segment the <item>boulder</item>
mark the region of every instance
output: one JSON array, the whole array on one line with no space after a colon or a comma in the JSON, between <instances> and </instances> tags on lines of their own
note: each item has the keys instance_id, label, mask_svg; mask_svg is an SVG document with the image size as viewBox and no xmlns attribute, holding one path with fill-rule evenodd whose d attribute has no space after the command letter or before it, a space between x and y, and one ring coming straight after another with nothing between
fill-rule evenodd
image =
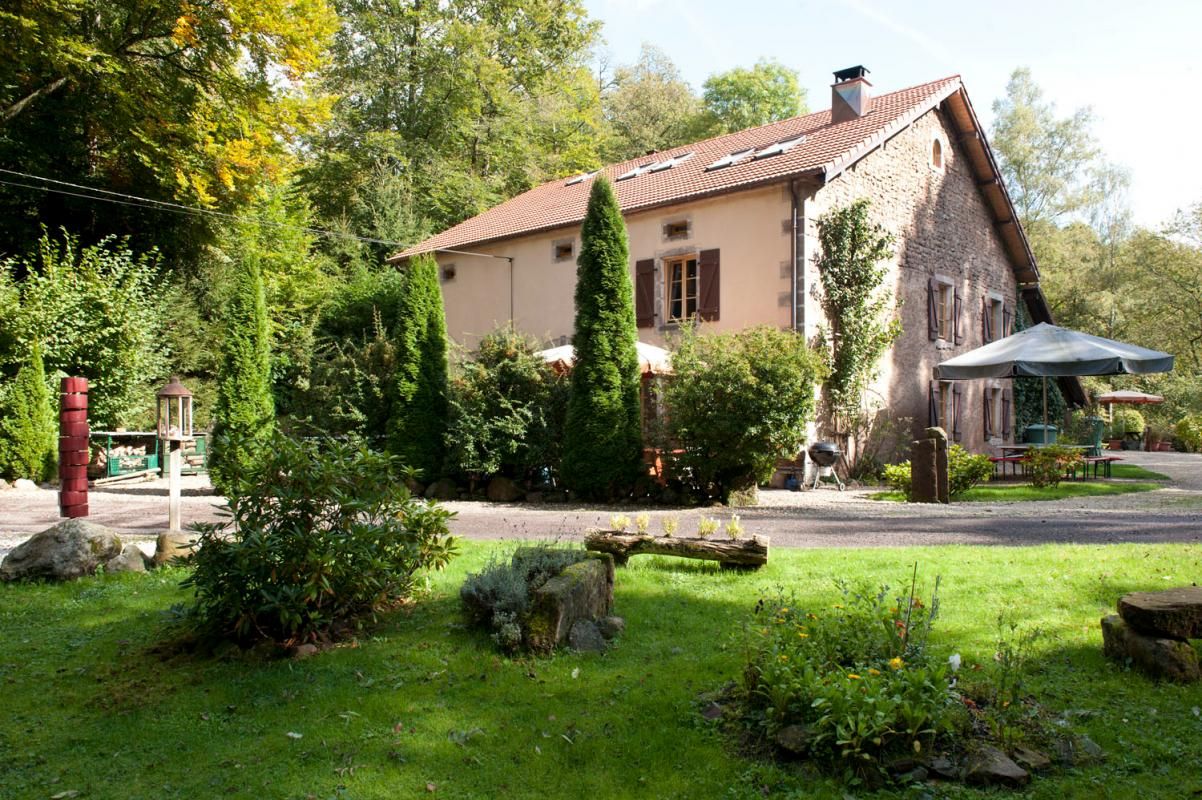
<instances>
[{"instance_id":1,"label":"boulder","mask_svg":"<svg viewBox=\"0 0 1202 800\"><path fill-rule=\"evenodd\" d=\"M1117 615L1110 615L1101 620L1104 654L1112 659L1124 662L1130 662L1151 677L1184 683L1202 680L1202 671L1197 653L1189 643L1181 639L1142 634L1128 625Z\"/></svg>"},{"instance_id":2,"label":"boulder","mask_svg":"<svg viewBox=\"0 0 1202 800\"><path fill-rule=\"evenodd\" d=\"M773 738L773 742L782 750L797 755L803 755L807 752L811 731L803 725L792 724L782 727Z\"/></svg>"},{"instance_id":3,"label":"boulder","mask_svg":"<svg viewBox=\"0 0 1202 800\"><path fill-rule=\"evenodd\" d=\"M606 641L600 632L596 623L590 620L578 620L572 625L569 635L569 643L572 649L579 652L590 652L597 653L604 652L606 648Z\"/></svg>"},{"instance_id":4,"label":"boulder","mask_svg":"<svg viewBox=\"0 0 1202 800\"><path fill-rule=\"evenodd\" d=\"M1154 592L1136 592L1125 595L1118 602L1118 612L1128 625L1142 633L1153 634L1178 639L1193 639L1202 638L1202 586L1189 586Z\"/></svg>"},{"instance_id":5,"label":"boulder","mask_svg":"<svg viewBox=\"0 0 1202 800\"><path fill-rule=\"evenodd\" d=\"M622 617L614 616L607 616L598 620L597 624L601 634L606 640L611 640L622 634L625 630L625 621Z\"/></svg>"},{"instance_id":6,"label":"boulder","mask_svg":"<svg viewBox=\"0 0 1202 800\"><path fill-rule=\"evenodd\" d=\"M12 550L0 564L0 580L7 581L29 579L69 580L96 573L98 567L122 555L123 546L119 536L109 529L82 519L69 519L37 534Z\"/></svg>"},{"instance_id":7,"label":"boulder","mask_svg":"<svg viewBox=\"0 0 1202 800\"><path fill-rule=\"evenodd\" d=\"M588 558L565 568L558 576L552 578L534 592L525 624L526 643L530 650L539 653L548 653L568 641L574 625L581 620L591 621L609 615L613 603L614 561L608 554L593 554Z\"/></svg>"},{"instance_id":8,"label":"boulder","mask_svg":"<svg viewBox=\"0 0 1202 800\"><path fill-rule=\"evenodd\" d=\"M160 566L167 564L174 558L178 557L183 558L192 554L195 545L199 538L196 534L190 533L167 531L157 537L155 553L153 557L153 565Z\"/></svg>"},{"instance_id":9,"label":"boulder","mask_svg":"<svg viewBox=\"0 0 1202 800\"><path fill-rule=\"evenodd\" d=\"M125 545L118 555L103 565L105 573L128 572L146 572L146 559L141 549L137 544L130 543Z\"/></svg>"},{"instance_id":10,"label":"boulder","mask_svg":"<svg viewBox=\"0 0 1202 800\"><path fill-rule=\"evenodd\" d=\"M961 772L956 763L946 756L935 756L925 765L930 773L935 776L947 780L959 780L961 776Z\"/></svg>"},{"instance_id":11,"label":"boulder","mask_svg":"<svg viewBox=\"0 0 1202 800\"><path fill-rule=\"evenodd\" d=\"M13 487L6 481L0 478L0 491L11 489Z\"/></svg>"},{"instance_id":12,"label":"boulder","mask_svg":"<svg viewBox=\"0 0 1202 800\"><path fill-rule=\"evenodd\" d=\"M498 476L491 479L488 485L487 494L489 500L495 502L515 502L523 498L525 493L513 480L502 476Z\"/></svg>"},{"instance_id":13,"label":"boulder","mask_svg":"<svg viewBox=\"0 0 1202 800\"><path fill-rule=\"evenodd\" d=\"M1049 768L1052 763L1050 758L1041 752L1022 746L1017 746L1012 755L1014 761L1023 768L1031 772L1040 772Z\"/></svg>"},{"instance_id":14,"label":"boulder","mask_svg":"<svg viewBox=\"0 0 1202 800\"><path fill-rule=\"evenodd\" d=\"M1086 764L1103 760L1105 755L1102 748L1086 736L1078 736L1058 740L1055 744L1055 757L1060 763L1069 766Z\"/></svg>"},{"instance_id":15,"label":"boulder","mask_svg":"<svg viewBox=\"0 0 1202 800\"><path fill-rule=\"evenodd\" d=\"M14 489L24 491L30 491L37 490L38 488L37 484L33 481L29 479L16 479L12 485Z\"/></svg>"},{"instance_id":16,"label":"boulder","mask_svg":"<svg viewBox=\"0 0 1202 800\"><path fill-rule=\"evenodd\" d=\"M428 486L425 493L425 498L443 501L457 500L459 497L459 490L454 481L448 478L442 478Z\"/></svg>"},{"instance_id":17,"label":"boulder","mask_svg":"<svg viewBox=\"0 0 1202 800\"><path fill-rule=\"evenodd\" d=\"M1023 787L1030 781L1029 773L1020 767L1003 752L997 748L989 745L984 745L967 760L964 779L967 783L978 785L999 785L1013 787Z\"/></svg>"}]
</instances>

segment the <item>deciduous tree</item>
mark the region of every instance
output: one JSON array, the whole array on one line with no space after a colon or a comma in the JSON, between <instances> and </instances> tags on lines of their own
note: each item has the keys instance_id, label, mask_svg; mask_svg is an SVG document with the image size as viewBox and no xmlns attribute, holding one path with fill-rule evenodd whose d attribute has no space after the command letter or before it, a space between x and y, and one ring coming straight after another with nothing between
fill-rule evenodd
<instances>
[{"instance_id":1,"label":"deciduous tree","mask_svg":"<svg viewBox=\"0 0 1202 800\"><path fill-rule=\"evenodd\" d=\"M741 67L713 75L704 82L702 96L705 114L711 124L713 134L733 132L786 119L806 113L806 92L800 85L797 72L774 60L762 59L749 69Z\"/></svg>"}]
</instances>

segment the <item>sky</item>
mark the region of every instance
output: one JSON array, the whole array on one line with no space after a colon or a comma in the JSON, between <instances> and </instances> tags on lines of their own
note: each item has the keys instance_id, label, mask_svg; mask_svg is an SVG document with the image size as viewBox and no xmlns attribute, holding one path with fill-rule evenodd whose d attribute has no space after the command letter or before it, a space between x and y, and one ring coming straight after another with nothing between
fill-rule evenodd
<instances>
[{"instance_id":1,"label":"sky","mask_svg":"<svg viewBox=\"0 0 1202 800\"><path fill-rule=\"evenodd\" d=\"M863 63L876 92L883 93L959 73L977 113L987 129L993 124L992 102L1003 95L1012 70L1026 65L1061 117L1088 106L1095 116L1093 132L1107 159L1131 172L1129 203L1136 224L1157 228L1176 212L1202 200L1202 0L1092 0L1013 0L1003 3L861 0L583 0L592 18L601 21L610 64L631 63L644 42L657 46L671 58L697 91L709 75L770 57L798 71L812 111L829 108L833 71Z\"/></svg>"}]
</instances>

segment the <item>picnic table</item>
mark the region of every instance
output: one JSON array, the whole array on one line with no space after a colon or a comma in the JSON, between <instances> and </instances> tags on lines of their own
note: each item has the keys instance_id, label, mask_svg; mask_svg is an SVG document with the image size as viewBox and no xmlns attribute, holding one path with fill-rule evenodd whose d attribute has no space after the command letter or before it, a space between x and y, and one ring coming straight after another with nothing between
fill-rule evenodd
<instances>
[{"instance_id":1,"label":"picnic table","mask_svg":"<svg viewBox=\"0 0 1202 800\"><path fill-rule=\"evenodd\" d=\"M1096 480L1100 468L1104 478L1111 478L1111 466L1113 462L1123 460L1116 456L1103 455L1091 445L1048 445L1024 443L1015 444L999 446L1000 456L990 458L1002 476L1006 476L1006 466L1010 467L1012 476L1017 477L1023 468L1028 452L1032 449L1040 449L1046 446L1057 446L1082 451L1082 461L1080 466L1068 469L1067 476L1071 479L1076 479L1079 468L1082 480L1091 473Z\"/></svg>"}]
</instances>

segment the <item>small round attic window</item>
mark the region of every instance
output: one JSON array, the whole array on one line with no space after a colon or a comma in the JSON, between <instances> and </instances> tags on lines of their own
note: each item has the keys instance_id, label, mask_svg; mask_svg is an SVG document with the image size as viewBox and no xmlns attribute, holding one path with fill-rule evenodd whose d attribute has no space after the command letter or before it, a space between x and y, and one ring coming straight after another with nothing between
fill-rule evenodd
<instances>
[{"instance_id":1,"label":"small round attic window","mask_svg":"<svg viewBox=\"0 0 1202 800\"><path fill-rule=\"evenodd\" d=\"M943 148L940 138L935 138L932 143L931 150L931 167L937 170L942 171L944 167L943 154Z\"/></svg>"}]
</instances>

